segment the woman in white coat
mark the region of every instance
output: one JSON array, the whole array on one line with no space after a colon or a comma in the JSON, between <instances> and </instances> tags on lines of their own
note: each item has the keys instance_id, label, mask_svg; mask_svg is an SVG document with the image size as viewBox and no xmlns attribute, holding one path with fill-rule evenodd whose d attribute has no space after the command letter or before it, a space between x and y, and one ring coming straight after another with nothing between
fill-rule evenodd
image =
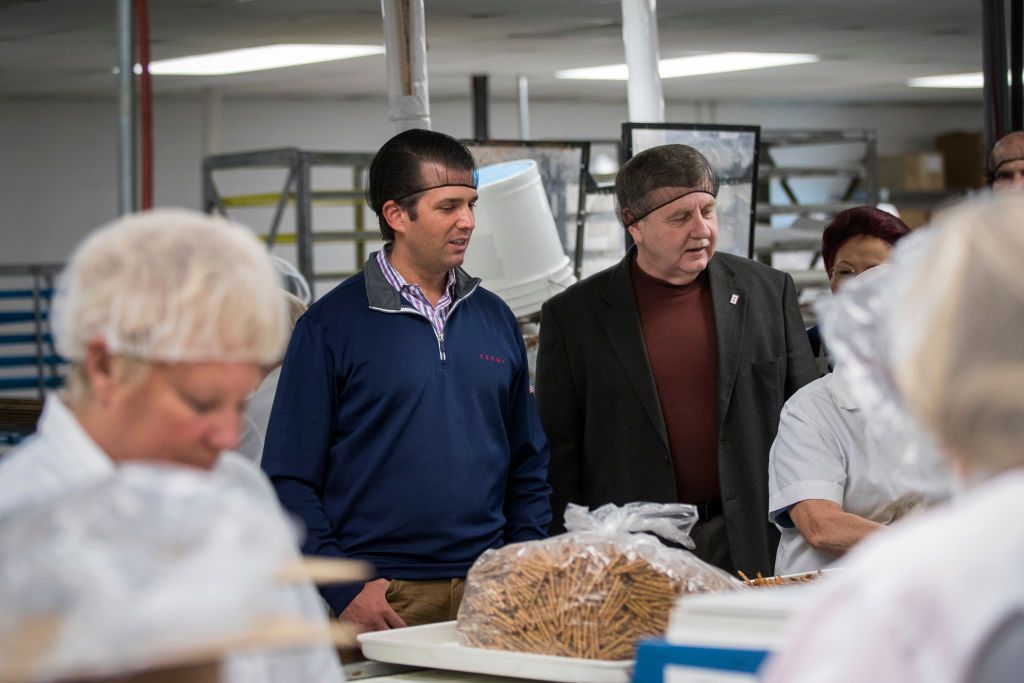
<instances>
[{"instance_id":1,"label":"woman in white coat","mask_svg":"<svg viewBox=\"0 0 1024 683\"><path fill-rule=\"evenodd\" d=\"M782 532L775 565L777 575L814 571L833 563L863 538L943 496L913 468L900 467L897 457L900 449L873 436L863 412L842 375L830 372L794 394L783 407L777 436L770 451L769 474L769 518ZM839 213L823 232L822 253L833 294L842 284L887 261L893 245L911 232L898 217L866 205Z\"/></svg>"},{"instance_id":2,"label":"woman in white coat","mask_svg":"<svg viewBox=\"0 0 1024 683\"><path fill-rule=\"evenodd\" d=\"M274 522L265 531L268 538L285 539L283 546L299 559L292 530L265 475L232 450L238 442L245 400L283 355L288 335L287 313L278 278L264 248L247 228L224 220L185 210L160 210L126 217L93 232L78 246L58 284L51 323L58 351L71 362L65 393L48 395L36 433L0 461L0 525L43 514L90 489L112 483L125 465L156 464L155 473L177 465L192 474L203 471L248 498ZM344 679L333 648L318 648L295 658L248 658L232 680L254 680L257 674L271 681L296 680L295 671L306 671L308 680L337 682ZM325 615L312 585L304 581L297 596L300 612L327 628ZM145 515L121 515L129 531L145 538ZM0 558L16 558L16 549L0 548ZM131 643L117 643L127 658L131 656ZM106 561L123 564L126 560L115 552ZM0 566L0 581L15 576ZM5 616L12 618L13 605L5 605ZM146 616L126 613L125 619Z\"/></svg>"}]
</instances>

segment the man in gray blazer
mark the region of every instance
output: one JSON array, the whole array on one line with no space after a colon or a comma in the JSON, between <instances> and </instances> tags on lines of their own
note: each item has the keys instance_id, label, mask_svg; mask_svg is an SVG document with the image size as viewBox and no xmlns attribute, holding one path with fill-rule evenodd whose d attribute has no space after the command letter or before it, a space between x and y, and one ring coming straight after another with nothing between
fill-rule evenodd
<instances>
[{"instance_id":1,"label":"man in gray blazer","mask_svg":"<svg viewBox=\"0 0 1024 683\"><path fill-rule=\"evenodd\" d=\"M549 477L552 487L553 531L560 531L566 503L590 506L637 501L693 503L701 516L693 532L697 556L728 571L772 573L779 532L766 520L768 457L785 399L818 375L800 315L794 283L789 275L745 258L716 252L718 174L697 150L683 145L665 145L642 152L624 165L615 179L619 216L635 243L620 263L581 282L549 300L542 311L536 390L542 421L550 443Z\"/></svg>"}]
</instances>

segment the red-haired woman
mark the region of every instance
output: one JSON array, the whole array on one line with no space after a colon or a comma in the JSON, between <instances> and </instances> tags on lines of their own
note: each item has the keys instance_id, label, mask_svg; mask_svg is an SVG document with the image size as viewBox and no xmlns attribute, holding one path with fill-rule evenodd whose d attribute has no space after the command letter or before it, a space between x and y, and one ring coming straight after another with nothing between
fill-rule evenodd
<instances>
[{"instance_id":1,"label":"red-haired woman","mask_svg":"<svg viewBox=\"0 0 1024 683\"><path fill-rule=\"evenodd\" d=\"M843 282L867 270L887 261L893 245L910 231L904 222L892 214L870 206L860 206L839 213L825 229L822 238L821 252L831 289L834 294ZM822 373L829 371L831 366L818 326L808 329L808 337Z\"/></svg>"},{"instance_id":2,"label":"red-haired woman","mask_svg":"<svg viewBox=\"0 0 1024 683\"><path fill-rule=\"evenodd\" d=\"M831 563L864 537L928 501L923 484L908 473L900 471L885 454L892 450L869 435L865 419L846 387L834 374L827 374L796 392L783 407L778 434L770 452L769 477L769 518L778 526L782 535L776 559L776 572L782 574L816 570ZM899 218L866 205L839 213L823 232L822 252L833 293L839 289L843 282L887 261L893 244L910 231Z\"/></svg>"}]
</instances>

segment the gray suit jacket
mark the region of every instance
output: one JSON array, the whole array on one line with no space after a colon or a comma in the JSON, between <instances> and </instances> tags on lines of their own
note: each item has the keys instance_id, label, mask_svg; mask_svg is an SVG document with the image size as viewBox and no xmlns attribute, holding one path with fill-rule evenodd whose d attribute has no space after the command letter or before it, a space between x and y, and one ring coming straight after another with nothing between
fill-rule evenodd
<instances>
[{"instance_id":1,"label":"gray suit jacket","mask_svg":"<svg viewBox=\"0 0 1024 683\"><path fill-rule=\"evenodd\" d=\"M630 274L631 251L619 264L592 276L547 301L542 310L536 389L541 418L551 446L549 477L552 487L553 531L559 531L566 503L572 502L593 507L606 503L622 504L633 501L678 502L675 477L662 410L646 352ZM740 257L718 253L708 265L718 344L719 368L719 464L722 498L733 564L748 574L759 571L769 575L773 569L779 532L768 522L768 458L783 404L789 396L818 375L801 318L793 278L782 272Z\"/></svg>"}]
</instances>

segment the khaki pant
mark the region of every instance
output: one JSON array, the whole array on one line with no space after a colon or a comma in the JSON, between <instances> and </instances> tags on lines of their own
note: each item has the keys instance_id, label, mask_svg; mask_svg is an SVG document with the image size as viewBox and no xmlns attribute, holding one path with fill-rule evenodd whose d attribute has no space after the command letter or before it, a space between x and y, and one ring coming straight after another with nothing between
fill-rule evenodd
<instances>
[{"instance_id":1,"label":"khaki pant","mask_svg":"<svg viewBox=\"0 0 1024 683\"><path fill-rule=\"evenodd\" d=\"M408 626L412 626L446 621L455 620L463 596L465 581L461 578L416 581L410 580L391 579L385 594L388 603Z\"/></svg>"}]
</instances>

